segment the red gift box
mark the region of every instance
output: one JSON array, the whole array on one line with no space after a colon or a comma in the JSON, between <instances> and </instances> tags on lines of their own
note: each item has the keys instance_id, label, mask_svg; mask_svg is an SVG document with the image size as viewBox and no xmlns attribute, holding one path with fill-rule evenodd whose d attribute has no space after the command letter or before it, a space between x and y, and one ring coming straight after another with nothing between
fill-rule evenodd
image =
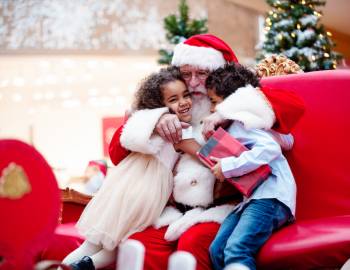
<instances>
[{"instance_id":1,"label":"red gift box","mask_svg":"<svg viewBox=\"0 0 350 270\"><path fill-rule=\"evenodd\" d=\"M244 151L249 150L236 139L222 128L220 126L209 139L205 145L201 147L197 154L199 158L204 164L210 168L216 164L211 160L210 161L210 156L221 158L233 156L237 157ZM254 191L261 183L267 179L271 172L270 166L266 165L262 165L257 169L251 172L246 174L239 177L235 177L224 179L231 184L240 192L246 197L250 197Z\"/></svg>"}]
</instances>

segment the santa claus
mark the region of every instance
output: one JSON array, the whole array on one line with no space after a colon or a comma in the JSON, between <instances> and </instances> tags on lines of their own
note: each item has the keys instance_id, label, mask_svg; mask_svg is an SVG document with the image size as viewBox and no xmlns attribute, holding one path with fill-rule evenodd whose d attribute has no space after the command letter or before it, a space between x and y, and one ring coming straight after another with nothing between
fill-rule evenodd
<instances>
[{"instance_id":1,"label":"santa claus","mask_svg":"<svg viewBox=\"0 0 350 270\"><path fill-rule=\"evenodd\" d=\"M192 122L191 122L196 139L203 143L200 134L209 137L216 126L226 120L239 120L248 128L261 128L268 129L272 128L279 132L287 134L301 116L304 109L302 101L291 92L263 88L237 92L225 99L221 106L222 110L209 116L210 112L210 104L205 86L205 82L209 72L223 66L229 62L238 62L234 53L224 41L210 34L202 34L193 36L175 47L172 64L179 67L183 78L193 97ZM138 240L143 243L146 249L144 269L166 269L168 258L175 250L183 250L192 253L197 261L197 269L211 269L211 265L208 248L219 227L219 223L231 209L227 203L232 197L226 192L225 197L219 196L213 197L214 179L210 173L196 161L188 157L180 161L175 178L174 196L180 209L167 208L164 217L153 227L149 227L145 231L134 234L130 238ZM175 114L158 114L154 129L159 135L174 143L178 143L182 136L182 129L188 125L180 122ZM123 125L115 133L110 145L110 156L112 161L115 165L130 152L120 144L120 136L123 129ZM281 145L292 146L292 137L275 134ZM180 222L174 221L182 215L185 210L190 210L183 217ZM210 209L206 210L194 207L211 205ZM216 206L216 202L220 202L221 206ZM228 191L224 187L223 191ZM168 229L167 224L171 224Z\"/></svg>"}]
</instances>

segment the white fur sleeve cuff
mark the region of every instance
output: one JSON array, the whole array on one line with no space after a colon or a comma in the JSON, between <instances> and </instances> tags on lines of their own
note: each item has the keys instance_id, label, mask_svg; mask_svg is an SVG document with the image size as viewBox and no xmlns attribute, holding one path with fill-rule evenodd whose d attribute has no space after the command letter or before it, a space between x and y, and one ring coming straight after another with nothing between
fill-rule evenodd
<instances>
[{"instance_id":1,"label":"white fur sleeve cuff","mask_svg":"<svg viewBox=\"0 0 350 270\"><path fill-rule=\"evenodd\" d=\"M164 141L161 137L156 135L152 135L155 127L159 119L163 114L168 112L168 108L164 107L163 108L151 109L147 109L141 110L134 112L125 125L122 132L120 139L121 145L127 149L133 151L148 154L154 154L159 152L164 143Z\"/></svg>"},{"instance_id":2,"label":"white fur sleeve cuff","mask_svg":"<svg viewBox=\"0 0 350 270\"><path fill-rule=\"evenodd\" d=\"M247 85L247 86L237 89L237 91L229 96L221 103L216 107L216 111L220 114L226 119L235 120L242 122L247 129L256 128L270 129L273 125L275 121L275 115L273 110L267 99L261 91L257 88L255 88L251 85Z\"/></svg>"}]
</instances>

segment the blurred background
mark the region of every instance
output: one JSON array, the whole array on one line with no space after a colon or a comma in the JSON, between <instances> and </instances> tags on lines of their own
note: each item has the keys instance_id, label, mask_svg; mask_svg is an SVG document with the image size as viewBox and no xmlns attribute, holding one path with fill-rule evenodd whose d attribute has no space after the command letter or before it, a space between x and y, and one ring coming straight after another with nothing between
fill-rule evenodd
<instances>
[{"instance_id":1,"label":"blurred background","mask_svg":"<svg viewBox=\"0 0 350 270\"><path fill-rule=\"evenodd\" d=\"M61 186L65 185L71 176L82 174L90 160L104 159L110 164L108 157L108 144L115 129L120 123L125 111L130 105L135 91L140 80L150 73L159 69L159 50L173 48L166 36L168 30L164 26L163 19L171 14L179 15L180 1L170 0L0 0L0 138L14 138L22 140L35 146L44 156L54 170ZM266 17L271 8L264 0L187 0L189 17L204 21L203 29L223 39L232 47L241 63L251 66L255 64L257 52L262 45L266 31ZM349 18L350 2L346 0L328 0L320 10L322 14L320 20L328 34L337 45L334 49L343 55L343 59L333 68L347 68L350 63L350 22ZM299 1L286 1L293 3Z\"/></svg>"}]
</instances>

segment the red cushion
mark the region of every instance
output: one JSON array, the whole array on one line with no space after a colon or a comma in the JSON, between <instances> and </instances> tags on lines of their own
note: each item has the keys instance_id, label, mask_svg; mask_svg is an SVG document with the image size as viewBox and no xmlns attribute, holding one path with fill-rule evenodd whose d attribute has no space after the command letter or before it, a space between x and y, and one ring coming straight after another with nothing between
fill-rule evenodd
<instances>
[{"instance_id":1,"label":"red cushion","mask_svg":"<svg viewBox=\"0 0 350 270\"><path fill-rule=\"evenodd\" d=\"M38 260L57 260L61 261L65 257L71 252L80 246L80 244L84 241L83 236L79 235L75 227L75 223L65 223L67 224L62 224L57 227L55 233L54 237L51 241L49 245L41 254Z\"/></svg>"},{"instance_id":2,"label":"red cushion","mask_svg":"<svg viewBox=\"0 0 350 270\"><path fill-rule=\"evenodd\" d=\"M296 223L286 227L275 233L263 247L260 252L258 258L259 269L266 269L270 270L277 269L286 269L286 265L290 269L306 269L335 268L342 264L349 258L350 244L350 215L345 216L340 216L329 218L323 218L297 222Z\"/></svg>"}]
</instances>

